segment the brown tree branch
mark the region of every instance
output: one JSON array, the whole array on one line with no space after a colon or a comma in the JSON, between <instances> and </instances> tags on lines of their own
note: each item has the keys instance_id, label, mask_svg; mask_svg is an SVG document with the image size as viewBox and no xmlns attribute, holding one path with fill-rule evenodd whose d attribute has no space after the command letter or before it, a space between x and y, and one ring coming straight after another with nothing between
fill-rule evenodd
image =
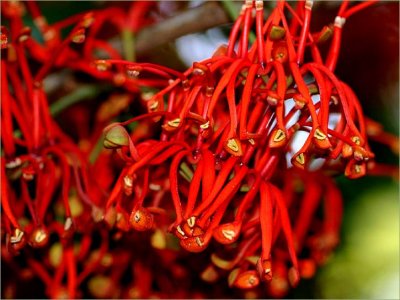
<instances>
[{"instance_id":1,"label":"brown tree branch","mask_svg":"<svg viewBox=\"0 0 400 300\"><path fill-rule=\"evenodd\" d=\"M229 22L229 18L222 7L218 3L213 1L214 2L207 2L198 7L189 9L177 15L154 25L145 28L139 32L136 38L136 52L138 56L145 54L148 51L164 44L184 35L205 30L220 25L225 24Z\"/></svg>"}]
</instances>

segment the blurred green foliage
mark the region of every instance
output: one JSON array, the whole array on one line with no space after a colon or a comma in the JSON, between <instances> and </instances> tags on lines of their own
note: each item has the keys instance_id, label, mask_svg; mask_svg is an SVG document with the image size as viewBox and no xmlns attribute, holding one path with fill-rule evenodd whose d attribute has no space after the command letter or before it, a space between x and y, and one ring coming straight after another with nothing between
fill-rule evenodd
<instances>
[{"instance_id":1,"label":"blurred green foliage","mask_svg":"<svg viewBox=\"0 0 400 300\"><path fill-rule=\"evenodd\" d=\"M341 185L346 203L341 245L327 265L318 273L315 296L319 298L345 298L382 299L399 299L399 190L398 183L390 179L365 178L351 183L342 181Z\"/></svg>"}]
</instances>

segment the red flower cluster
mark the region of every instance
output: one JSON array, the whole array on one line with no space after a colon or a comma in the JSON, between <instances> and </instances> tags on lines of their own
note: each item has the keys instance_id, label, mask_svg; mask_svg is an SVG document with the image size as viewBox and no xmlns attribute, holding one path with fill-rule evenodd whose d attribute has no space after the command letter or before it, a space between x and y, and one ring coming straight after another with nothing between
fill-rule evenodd
<instances>
[{"instance_id":1,"label":"red flower cluster","mask_svg":"<svg viewBox=\"0 0 400 300\"><path fill-rule=\"evenodd\" d=\"M231 284L244 288L256 286L260 279L269 281L273 278L274 268L285 268L289 259L294 267L289 269L289 279L294 286L299 280L299 264L296 256L308 248L312 261L319 261L316 257L325 256L337 243L341 212L341 198L327 178L318 184L328 191L327 201L333 210L321 220L327 225L320 227L313 242L307 243L309 230L322 193L312 183L306 184L305 196L294 204L299 206L290 217L288 210L293 205L287 201L294 197L293 190L283 191L281 186L292 180L289 175L296 172L286 163L286 153L290 154L290 163L302 171L316 158L324 158L323 170L338 169L345 164L345 174L352 179L365 175L365 164L373 155L367 146L363 115L359 102L349 87L335 77L333 70L337 59L341 30L346 16L350 14L344 3L333 28L326 27L316 34L309 33L312 1L307 1L294 12L286 2L280 2L264 22L262 1L246 1L241 14L232 29L228 46L219 48L212 58L197 63L167 87L156 94L147 102L149 113L129 121L163 116L160 136L155 139L134 142L119 122L105 128L105 146L111 148L117 148L126 165L108 200L107 210L120 212L132 228L140 231L152 229L157 222L156 209L143 206L145 198L154 199L158 193L170 190L175 213L174 222L169 228L179 239L182 247L193 252L204 251L213 238L219 243L228 245L226 251L242 236L234 247L239 256L228 268L236 267ZM109 60L110 67L125 65L131 70L135 68L173 75L172 71L159 67ZM323 64L317 45L331 33L334 37L327 59ZM299 131L308 134L304 144L294 152L294 140ZM170 186L157 188L155 196L148 187L156 182L168 182ZM254 22L256 29L256 41L249 47L249 30ZM281 232L287 242L287 250L277 245ZM303 61L306 47L310 48L312 56L309 62ZM245 259L249 257L259 257L256 268ZM285 16L285 7L294 15L290 24ZM334 115L339 121L329 127L329 121ZM299 221L293 232L290 218ZM134 183L141 187L132 198Z\"/></svg>"},{"instance_id":2,"label":"red flower cluster","mask_svg":"<svg viewBox=\"0 0 400 300\"><path fill-rule=\"evenodd\" d=\"M366 2L350 7L348 1L343 2L333 25L326 26L316 33L310 31L313 1L300 1L294 9L288 2L280 1L265 21L262 0L247 0L230 33L228 45L219 47L211 58L196 63L183 73L156 64L125 61L99 34L106 21L112 23L118 32L136 32L146 21L145 15L155 3L149 2L134 2L128 11L110 8L75 16L49 26L33 1L25 3L44 40L41 45L31 37L29 28L23 26L22 17L25 7L22 3L2 2L2 13L9 22L9 29L2 27L2 176L2 256L24 281L36 275L44 282L48 297L81 297L87 293L95 297L202 297L202 292L178 281L193 277L190 267L199 271L204 282L214 282L227 275L229 287L252 289L265 280L269 296L282 297L303 278L312 278L317 265L324 263L338 242L342 213L342 198L331 176L343 172L348 178L357 178L366 174L374 156L367 143L367 133L380 138L383 129L364 117L360 103L351 88L335 76L334 72L339 53L342 28L347 18L375 2ZM43 81L53 68L72 69L122 88L129 95L140 96L147 112L126 121L113 123L104 128L104 146L118 154L102 153L94 164L89 163L89 154L95 143L79 147L59 127L51 115ZM107 102L104 114L98 119L88 140L96 141L103 126L111 122L121 111ZM326 59L320 54L319 45L332 39ZM201 265L185 252L203 252ZM61 29L76 24L65 40L61 39ZM97 49L108 53L105 59L96 57ZM116 180L114 165L123 167ZM24 263L18 263L13 256L20 253ZM249 35L254 27L256 34L254 42ZM392 143L396 138L387 135L385 141ZM153 88L148 92L140 92L144 86ZM158 271L160 264L169 273Z\"/></svg>"}]
</instances>

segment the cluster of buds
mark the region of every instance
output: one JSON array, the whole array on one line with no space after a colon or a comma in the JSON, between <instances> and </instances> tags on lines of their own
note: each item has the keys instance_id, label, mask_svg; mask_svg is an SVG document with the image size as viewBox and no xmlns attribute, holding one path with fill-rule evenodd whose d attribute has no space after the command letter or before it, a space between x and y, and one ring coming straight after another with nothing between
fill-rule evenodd
<instances>
[{"instance_id":1,"label":"cluster of buds","mask_svg":"<svg viewBox=\"0 0 400 300\"><path fill-rule=\"evenodd\" d=\"M44 82L54 69L68 69L89 74L96 80L106 80L131 92L138 92L140 87L147 83L125 80L128 76L115 74L106 74L93 63L99 50L105 52L107 58L121 59L121 55L100 37L98 33L107 24L110 13L120 16L114 24L118 32L127 31L136 32L140 27L140 21L152 4L144 2L134 3L127 13L121 9L108 9L76 15L54 24L49 25L35 2L6 1L1 3L3 18L7 20L9 26L1 26L1 124L2 128L1 137L2 148L1 169L2 239L2 258L12 266L12 272L18 280L28 280L38 276L45 285L45 294L52 298L69 298L82 297L77 294L78 287L84 284L87 277L101 267L100 258L87 262L89 255L101 251L103 257L108 247L108 230L103 230L99 232L105 239L105 246L91 247L96 231L96 225L102 218L101 208L106 199L106 192L114 178L93 176L97 172L112 173L109 167L107 155L93 165L89 164L89 154L96 144L80 149L70 137L62 131L52 115ZM31 33L31 28L24 26L23 19L27 15L31 17L44 43L38 42ZM102 116L97 136L101 136L102 127L119 112L115 111ZM61 38L63 29L74 25L65 39ZM18 264L13 256L20 257Z\"/></svg>"},{"instance_id":2,"label":"cluster of buds","mask_svg":"<svg viewBox=\"0 0 400 300\"><path fill-rule=\"evenodd\" d=\"M89 178L87 162L84 156L75 144L62 132L51 116L46 93L43 86L43 78L58 58L68 59L68 51L62 52L68 44L76 42L76 35L83 25L89 26L86 15L65 41L59 41L59 32L52 30L44 20L38 21L37 8L33 2L28 5L46 42L46 50L38 45L31 36L29 28L23 27L22 18L25 8L21 3L7 2L2 3L4 16L10 21L10 31L2 26L2 34L5 38L2 42L2 87L2 128L3 128L1 137L4 153L2 157L2 202L6 240L9 250L19 252L27 242L33 247L46 247L52 231L61 226L65 240L71 239L76 223L70 201L71 192L80 195L79 205L82 211L89 210L96 206L89 195L95 193L90 187L92 182ZM63 55L51 56L52 59L45 58L38 71L33 74L29 59L40 59L49 50ZM50 213L55 202L61 203L61 213L59 217L63 223L55 222L55 216ZM31 53L32 57L28 57L26 53Z\"/></svg>"},{"instance_id":3,"label":"cluster of buds","mask_svg":"<svg viewBox=\"0 0 400 300\"><path fill-rule=\"evenodd\" d=\"M289 285L282 285L282 281L297 286L300 276L309 277L315 265L323 262L337 243L342 208L340 194L327 175L344 171L345 176L353 179L365 175L367 162L374 157L367 143L366 126L360 103L351 88L335 76L334 71L340 47L341 31L347 17L372 3L364 4L347 9L348 2L343 3L333 25L326 26L316 33L309 32L313 1L300 2L295 10L285 1L279 2L265 21L262 1L245 1L245 4L230 33L228 45L219 47L211 58L194 63L192 67L172 80L167 87L150 97L147 102L148 112L125 122L112 124L104 130L106 148L116 149L125 165L107 202L106 214L117 211L126 230L132 229L142 231L166 226L179 240L182 247L191 252L203 252L213 240L225 246L221 252L237 252L233 262L222 259L214 253L210 258L213 263L209 268L218 267L231 271L229 278L230 284L244 289L256 287L260 281L270 281L270 294L283 296ZM110 69L123 65L129 70L146 70L167 79L177 73L161 66L112 60L107 60ZM151 138L135 139L123 127L132 122L145 123L153 122L154 129ZM332 38L327 58L323 60L318 46ZM158 221L159 214L170 214L171 224L165 224ZM323 198L325 212L319 221L316 212ZM303 182L304 190L300 193L292 187L295 180ZM249 41L249 33L253 25L257 35L254 42ZM286 240L286 248L282 246L282 237ZM152 204L144 205L146 198ZM306 49L310 55L305 60Z\"/></svg>"},{"instance_id":4,"label":"cluster of buds","mask_svg":"<svg viewBox=\"0 0 400 300\"><path fill-rule=\"evenodd\" d=\"M30 280L36 275L44 283L46 296L53 298L81 298L87 294L99 298L129 297L134 298L189 298L209 296L192 283L200 278L209 284L224 280L229 288L234 287L248 292L245 297L282 297L303 278L313 277L317 266L324 263L338 243L343 208L341 195L331 175L343 174L352 179L380 170L367 143L367 134L378 141L395 145L396 138L387 135L379 125L364 117L359 101L350 87L336 77L334 72L340 49L342 28L347 18L375 1L360 3L349 8L348 0L343 2L334 21L317 32L310 31L313 1L299 1L295 9L287 1L279 1L265 20L263 0L246 0L229 36L228 44L219 47L212 56L181 72L153 63L134 62L129 52L122 55L103 39L100 31L110 25L129 42L129 38L149 21L146 15L155 3L134 1L128 11L113 7L77 15L51 25L47 23L35 2L2 2L2 13L9 23L9 29L2 25L2 85L1 100L1 135L2 256L19 280ZM127 100L118 103L113 100L102 102L90 137L88 128L81 128L87 143L76 144L60 127L52 116L43 82L54 68L83 72L97 81L110 83L124 91ZM133 119L111 123L139 94L141 101ZM23 25L22 17L27 9L43 39L43 45L30 36L31 30ZM102 152L94 163L89 161L102 130L104 147L114 151ZM320 45L331 40L326 58L319 52ZM64 40L60 31L73 25L70 32ZM13 257L19 253L21 258L18 264ZM202 264L195 263L201 255ZM255 30L255 40L249 34Z\"/></svg>"},{"instance_id":5,"label":"cluster of buds","mask_svg":"<svg viewBox=\"0 0 400 300\"><path fill-rule=\"evenodd\" d=\"M22 231L19 219L25 215L25 209L29 211L27 230L38 236L37 240L40 245L48 239L46 224L56 218L48 218L48 211L54 198L61 198L64 204L66 230L73 228L74 222L69 198L74 194L78 199L79 205L90 209L95 216L105 198L103 189L108 190L107 183L100 186L92 174L88 161L87 151L82 151L75 144L60 128L52 116L44 84L44 80L54 68L67 69L92 75L96 80L106 80L129 91L139 91L139 86L146 86L146 82L127 80L128 76L119 74L105 74L93 61L99 58L97 52L104 51L107 58L121 59L121 55L107 43L103 41L99 31L111 21L118 32L135 32L141 27L140 22L152 4L144 2L133 3L127 13L119 8L102 10L76 15L49 26L35 1L21 2L7 1L2 4L2 16L8 21L9 27L1 26L2 48L1 70L2 92L2 131L1 140L3 148L2 163L2 201L5 217L4 221L12 248L20 249L27 235ZM28 12L43 39L42 45L31 35L31 28L24 26L23 18ZM101 116L100 129L119 112L115 111ZM61 39L62 31L70 25L74 25L65 39ZM110 13L118 17L109 21L107 19ZM154 88L161 82L156 82Z\"/></svg>"}]
</instances>

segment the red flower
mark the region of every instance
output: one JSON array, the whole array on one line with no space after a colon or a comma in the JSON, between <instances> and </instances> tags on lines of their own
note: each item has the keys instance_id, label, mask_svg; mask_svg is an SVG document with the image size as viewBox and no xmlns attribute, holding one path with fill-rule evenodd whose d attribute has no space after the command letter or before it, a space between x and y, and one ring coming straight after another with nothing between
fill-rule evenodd
<instances>
[{"instance_id":1,"label":"red flower","mask_svg":"<svg viewBox=\"0 0 400 300\"><path fill-rule=\"evenodd\" d=\"M226 276L229 288L250 289L261 296L263 280L269 296L282 297L303 278L313 277L317 266L325 262L338 243L343 208L341 195L331 176L342 173L352 179L366 174L387 172L386 167L374 164L367 135L394 148L397 138L384 132L380 126L365 117L358 99L349 86L336 77L335 69L340 49L342 29L347 18L375 2L360 3L350 7L347 1L342 2L333 26L327 25L318 32L310 32L313 1L299 2L295 10L285 0L278 3L265 21L263 1L247 0L230 33L228 45L220 46L211 58L196 63L183 73L160 65L130 61L129 42L125 47L127 60L104 39L100 32L108 25L128 39L148 22L145 17L154 4L150 2L134 2L127 11L113 7L77 15L54 24L48 24L35 3L2 2L3 15L9 22L9 28L2 26L2 116L2 230L2 257L22 280L37 276L44 284L47 297L82 297L88 294L97 297L202 297L195 284L197 273L206 282L215 282ZM51 114L43 81L53 70L66 68L88 74L99 83L109 82L125 95L121 105L113 98L104 102L94 118L86 120L78 133L79 145L61 129ZM133 118L112 123L103 130L105 147L116 152L102 152L94 163L93 156L102 127L138 98ZM22 18L27 9L43 39L42 45L32 37ZM326 58L319 50L320 44L332 39ZM61 39L61 30L74 25L65 39ZM96 50L103 50L108 58L99 57ZM254 41L249 37L252 29L257 33ZM86 118L82 110L75 118ZM12 257L20 253L20 262ZM203 253L192 256L186 252ZM161 266L167 273L159 272Z\"/></svg>"}]
</instances>

